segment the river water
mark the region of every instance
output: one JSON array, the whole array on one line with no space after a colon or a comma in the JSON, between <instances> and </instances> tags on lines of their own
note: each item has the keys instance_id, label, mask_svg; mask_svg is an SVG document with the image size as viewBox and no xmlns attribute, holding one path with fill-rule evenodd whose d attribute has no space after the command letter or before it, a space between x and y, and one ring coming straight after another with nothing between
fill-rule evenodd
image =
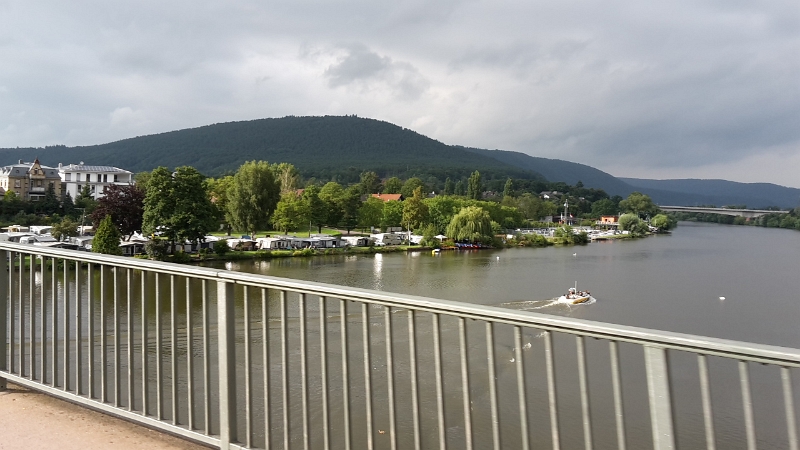
<instances>
[{"instance_id":1,"label":"river water","mask_svg":"<svg viewBox=\"0 0 800 450\"><path fill-rule=\"evenodd\" d=\"M800 347L800 328L797 323L800 306L800 233L790 230L682 222L673 233L634 240L598 242L576 247L523 248L473 251L446 251L434 256L429 252L277 259L265 261L227 263L226 267L233 270L393 292L507 307L627 325L791 347ZM590 291L597 301L590 305L570 306L549 301L565 292L577 281L579 289Z\"/></svg>"}]
</instances>

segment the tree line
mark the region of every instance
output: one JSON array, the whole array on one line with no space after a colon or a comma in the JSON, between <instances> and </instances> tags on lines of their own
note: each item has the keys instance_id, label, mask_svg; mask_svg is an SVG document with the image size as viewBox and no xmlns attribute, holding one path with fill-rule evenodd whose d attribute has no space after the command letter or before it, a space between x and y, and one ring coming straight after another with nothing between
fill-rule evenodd
<instances>
[{"instance_id":1,"label":"tree line","mask_svg":"<svg viewBox=\"0 0 800 450\"><path fill-rule=\"evenodd\" d=\"M541 221L569 213L577 223L592 224L601 216L627 212L633 216L625 220L625 226L633 231L648 230L644 220L662 221L657 207L646 195L635 193L625 199L609 196L603 191L584 187L579 181L574 187L561 183L542 184L508 178L497 191L488 189L479 170L473 171L467 179L454 181L447 177L439 193L419 177L382 179L373 171L361 171L358 182L345 185L333 180L323 184L313 179L305 180L293 164L250 161L241 165L235 173L217 178L208 178L191 166L181 166L172 171L164 167L136 174L134 186L108 186L105 196L95 201L88 192L82 192L74 202L68 196L61 202L33 205L32 217L21 217L25 210L20 201L7 195L3 203L3 212L11 211L13 201L20 210L11 220L41 218L35 211L50 212L49 221L55 225L58 238L68 237L87 218L98 230L97 242L115 242L103 236L109 228L116 238L128 239L139 230L165 247L161 251L174 252L177 243L196 242L214 231L240 232L255 237L259 231L276 230L285 233L327 227L346 231L400 228L421 234L431 243L436 235L445 235L455 240L488 243L504 229L546 225ZM384 201L371 194L402 194L404 201ZM548 189L548 198L540 197L538 189ZM668 219L661 225L667 229L671 223Z\"/></svg>"}]
</instances>

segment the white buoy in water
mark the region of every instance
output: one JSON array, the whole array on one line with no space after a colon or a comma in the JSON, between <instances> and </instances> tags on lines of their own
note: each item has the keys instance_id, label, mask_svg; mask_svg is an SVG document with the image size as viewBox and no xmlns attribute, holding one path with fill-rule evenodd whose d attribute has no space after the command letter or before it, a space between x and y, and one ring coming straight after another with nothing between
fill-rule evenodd
<instances>
[{"instance_id":1,"label":"white buoy in water","mask_svg":"<svg viewBox=\"0 0 800 450\"><path fill-rule=\"evenodd\" d=\"M723 296L720 296L719 299L720 300L724 300L727 299Z\"/></svg>"},{"instance_id":2,"label":"white buoy in water","mask_svg":"<svg viewBox=\"0 0 800 450\"><path fill-rule=\"evenodd\" d=\"M571 256L576 257L577 255L577 253L573 253L573 255Z\"/></svg>"},{"instance_id":3,"label":"white buoy in water","mask_svg":"<svg viewBox=\"0 0 800 450\"><path fill-rule=\"evenodd\" d=\"M496 260L498 260L499 262L500 258L499 256L498 256L496 256Z\"/></svg>"}]
</instances>

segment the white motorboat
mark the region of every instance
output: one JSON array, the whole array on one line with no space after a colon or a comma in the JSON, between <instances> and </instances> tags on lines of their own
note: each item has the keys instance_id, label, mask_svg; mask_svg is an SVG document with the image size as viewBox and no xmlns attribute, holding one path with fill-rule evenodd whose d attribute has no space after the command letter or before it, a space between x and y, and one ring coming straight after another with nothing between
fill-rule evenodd
<instances>
[{"instance_id":1,"label":"white motorboat","mask_svg":"<svg viewBox=\"0 0 800 450\"><path fill-rule=\"evenodd\" d=\"M577 291L577 281L574 287L569 288L568 293L559 297L558 302L564 303L577 304L586 303L592 299L591 294L587 291Z\"/></svg>"}]
</instances>

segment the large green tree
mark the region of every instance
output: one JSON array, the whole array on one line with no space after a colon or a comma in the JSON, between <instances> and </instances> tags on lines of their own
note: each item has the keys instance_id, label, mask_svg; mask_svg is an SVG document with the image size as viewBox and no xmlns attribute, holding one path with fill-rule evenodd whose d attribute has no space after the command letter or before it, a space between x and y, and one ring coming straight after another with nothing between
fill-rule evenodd
<instances>
[{"instance_id":1,"label":"large green tree","mask_svg":"<svg viewBox=\"0 0 800 450\"><path fill-rule=\"evenodd\" d=\"M424 187L424 183L421 179L416 177L412 177L412 178L407 179L403 186L400 193L402 194L404 198L410 198L413 194L415 189L419 187Z\"/></svg>"},{"instance_id":2,"label":"large green tree","mask_svg":"<svg viewBox=\"0 0 800 450\"><path fill-rule=\"evenodd\" d=\"M319 197L325 206L325 223L329 226L334 227L338 227L343 218L342 199L344 196L344 189L339 183L333 182L327 182L320 190Z\"/></svg>"},{"instance_id":3,"label":"large green tree","mask_svg":"<svg viewBox=\"0 0 800 450\"><path fill-rule=\"evenodd\" d=\"M285 192L281 197L272 216L272 222L276 228L286 233L290 231L296 231L304 226L308 226L310 213L306 202L294 192Z\"/></svg>"},{"instance_id":4,"label":"large green tree","mask_svg":"<svg viewBox=\"0 0 800 450\"><path fill-rule=\"evenodd\" d=\"M78 225L72 218L68 217L64 217L60 222L54 225L52 229L51 234L55 239L59 241L66 240L70 237L78 236Z\"/></svg>"},{"instance_id":5,"label":"large green tree","mask_svg":"<svg viewBox=\"0 0 800 450\"><path fill-rule=\"evenodd\" d=\"M401 226L403 214L403 202L393 200L384 203L383 214L381 221L381 227L385 230L389 227L397 227Z\"/></svg>"},{"instance_id":6,"label":"large green tree","mask_svg":"<svg viewBox=\"0 0 800 450\"><path fill-rule=\"evenodd\" d=\"M483 189L483 185L480 173L476 169L470 176L468 180L466 196L471 199L478 200L482 198Z\"/></svg>"},{"instance_id":7,"label":"large green tree","mask_svg":"<svg viewBox=\"0 0 800 450\"><path fill-rule=\"evenodd\" d=\"M403 187L403 183L401 179L397 177L391 177L384 183L383 194L394 194L401 193L402 187Z\"/></svg>"},{"instance_id":8,"label":"large green tree","mask_svg":"<svg viewBox=\"0 0 800 450\"><path fill-rule=\"evenodd\" d=\"M228 194L228 198L226 219L234 229L247 232L253 237L258 230L264 230L270 228L270 218L280 199L281 187L275 178L274 173L267 161L249 161L240 166L235 175Z\"/></svg>"},{"instance_id":9,"label":"large green tree","mask_svg":"<svg viewBox=\"0 0 800 450\"><path fill-rule=\"evenodd\" d=\"M361 189L357 186L350 186L344 193L340 200L340 207L342 211L342 216L341 225L347 232L349 234L351 230L358 226L358 212L361 205Z\"/></svg>"},{"instance_id":10,"label":"large green tree","mask_svg":"<svg viewBox=\"0 0 800 450\"><path fill-rule=\"evenodd\" d=\"M476 206L468 206L460 210L452 219L446 230L446 235L450 238L456 241L481 242L491 242L493 238L492 220L488 212L481 208Z\"/></svg>"},{"instance_id":11,"label":"large green tree","mask_svg":"<svg viewBox=\"0 0 800 450\"><path fill-rule=\"evenodd\" d=\"M325 203L320 198L320 188L314 184L310 184L303 190L302 198L306 205L309 215L309 222L318 228L318 233L321 233L323 225L325 225L327 217L327 211Z\"/></svg>"},{"instance_id":12,"label":"large green tree","mask_svg":"<svg viewBox=\"0 0 800 450\"><path fill-rule=\"evenodd\" d=\"M380 225L383 214L384 201L374 197L370 197L364 202L363 202L358 212L358 223L360 227L366 230L368 228L379 227Z\"/></svg>"},{"instance_id":13,"label":"large green tree","mask_svg":"<svg viewBox=\"0 0 800 450\"><path fill-rule=\"evenodd\" d=\"M654 216L660 212L658 206L654 204L650 197L644 194L637 192L632 192L626 199L619 202L619 208L624 212L635 214L640 217L644 215Z\"/></svg>"},{"instance_id":14,"label":"large green tree","mask_svg":"<svg viewBox=\"0 0 800 450\"><path fill-rule=\"evenodd\" d=\"M403 223L407 228L409 230L416 230L422 227L428 221L428 207L423 201L425 197L422 191L422 187L417 187L410 198L405 199L403 203Z\"/></svg>"},{"instance_id":15,"label":"large green tree","mask_svg":"<svg viewBox=\"0 0 800 450\"><path fill-rule=\"evenodd\" d=\"M121 234L114 224L110 215L106 215L104 219L100 223L97 229L94 237L92 241L92 252L113 255L122 255L122 250L120 247Z\"/></svg>"},{"instance_id":16,"label":"large green tree","mask_svg":"<svg viewBox=\"0 0 800 450\"><path fill-rule=\"evenodd\" d=\"M111 216L113 222L122 235L129 241L134 232L142 230L144 206L145 192L140 189L138 185L111 185L106 188L104 196L99 199L96 207L91 216L94 226L98 226L106 216Z\"/></svg>"},{"instance_id":17,"label":"large green tree","mask_svg":"<svg viewBox=\"0 0 800 450\"><path fill-rule=\"evenodd\" d=\"M367 195L375 193L379 193L381 190L381 186L380 179L377 174L373 171L365 171L360 174L360 187L361 193Z\"/></svg>"},{"instance_id":18,"label":"large green tree","mask_svg":"<svg viewBox=\"0 0 800 450\"><path fill-rule=\"evenodd\" d=\"M152 171L148 182L145 196L142 229L145 234L158 234L166 238L171 244L172 252L176 243L185 241L196 242L215 229L217 225L215 210L210 200L204 176L191 166L178 167L173 174L166 167L160 167Z\"/></svg>"}]
</instances>

